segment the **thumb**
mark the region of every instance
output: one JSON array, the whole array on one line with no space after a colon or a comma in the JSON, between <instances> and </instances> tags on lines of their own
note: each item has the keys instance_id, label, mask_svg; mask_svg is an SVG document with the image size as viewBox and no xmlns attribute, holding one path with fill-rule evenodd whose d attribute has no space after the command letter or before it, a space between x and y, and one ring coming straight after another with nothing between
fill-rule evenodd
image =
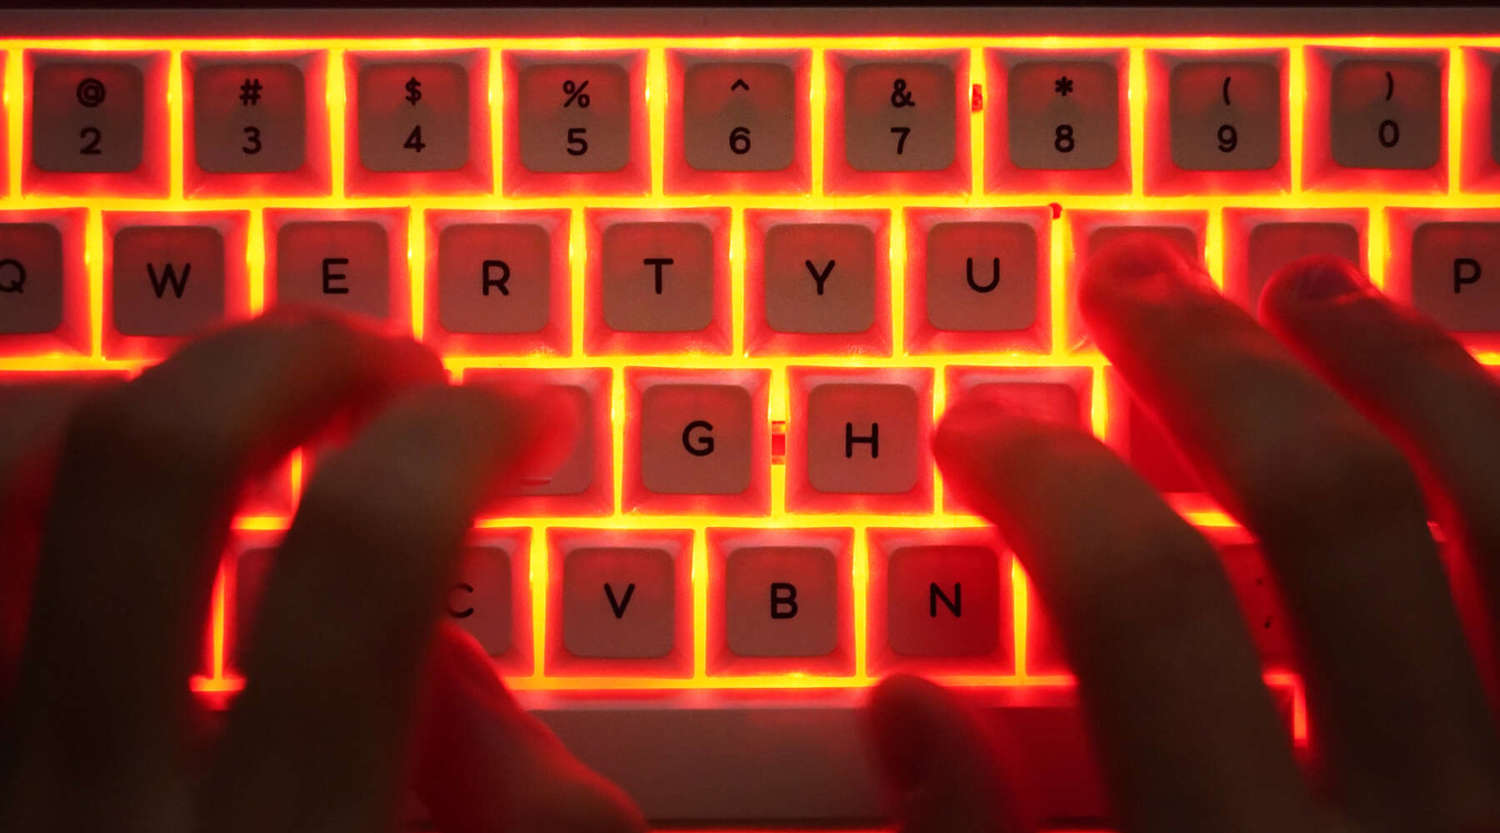
<instances>
[{"instance_id":1,"label":"thumb","mask_svg":"<svg viewBox=\"0 0 1500 833\"><path fill-rule=\"evenodd\" d=\"M885 787L892 800L898 831L905 833L969 833L974 830L1001 833L1024 833L1036 827L1015 798L1013 771L1005 748L996 743L989 727L954 694L930 682L913 676L893 676L882 681L870 696L865 715Z\"/></svg>"},{"instance_id":2,"label":"thumb","mask_svg":"<svg viewBox=\"0 0 1500 833\"><path fill-rule=\"evenodd\" d=\"M487 655L472 637L450 623L442 623L432 649L416 737L414 787L438 829L450 833L632 833L646 829L643 818L623 791L580 764L544 726L520 709L495 672Z\"/></svg>"}]
</instances>

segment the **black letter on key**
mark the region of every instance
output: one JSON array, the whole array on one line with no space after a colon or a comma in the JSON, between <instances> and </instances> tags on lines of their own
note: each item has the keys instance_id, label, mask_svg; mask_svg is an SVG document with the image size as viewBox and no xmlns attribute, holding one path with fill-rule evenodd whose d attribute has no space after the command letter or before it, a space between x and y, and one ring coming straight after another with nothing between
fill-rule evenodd
<instances>
[{"instance_id":1,"label":"black letter on key","mask_svg":"<svg viewBox=\"0 0 1500 833\"><path fill-rule=\"evenodd\" d=\"M323 293L327 295L338 294L349 294L348 286L334 286L332 282L344 280L347 276L343 273L330 272L330 267L334 265L347 265L350 261L346 258L325 258L322 262Z\"/></svg>"},{"instance_id":2,"label":"black letter on key","mask_svg":"<svg viewBox=\"0 0 1500 833\"><path fill-rule=\"evenodd\" d=\"M26 271L24 265L16 259L6 258L0 261L0 271L10 266L15 272L15 277L8 282L0 283L0 292L9 293L23 293L26 279Z\"/></svg>"},{"instance_id":3,"label":"black letter on key","mask_svg":"<svg viewBox=\"0 0 1500 833\"><path fill-rule=\"evenodd\" d=\"M472 616L475 612L472 606L460 610L455 608L450 602L448 612L451 617L460 619ZM452 591L457 591L461 590L472 595L475 589L472 585L466 582L460 582L453 587Z\"/></svg>"},{"instance_id":4,"label":"black letter on key","mask_svg":"<svg viewBox=\"0 0 1500 833\"><path fill-rule=\"evenodd\" d=\"M940 598L943 604L956 617L961 617L961 583L955 582L953 596L950 600L936 582L930 583L929 601L930 617L936 619L938 602Z\"/></svg>"},{"instance_id":5,"label":"black letter on key","mask_svg":"<svg viewBox=\"0 0 1500 833\"><path fill-rule=\"evenodd\" d=\"M857 443L866 443L870 446L871 458L878 459L878 423L872 423L869 436L856 436L853 432L854 428L852 423L846 422L845 439L845 455L847 459L853 457L853 446Z\"/></svg>"},{"instance_id":6,"label":"black letter on key","mask_svg":"<svg viewBox=\"0 0 1500 833\"><path fill-rule=\"evenodd\" d=\"M154 265L148 262L146 266L149 281L158 299L162 298L168 285L170 285L176 297L180 299L188 281L191 266L191 262L185 263L179 280L171 262L164 264L162 276L158 277Z\"/></svg>"},{"instance_id":7,"label":"black letter on key","mask_svg":"<svg viewBox=\"0 0 1500 833\"><path fill-rule=\"evenodd\" d=\"M631 600L636 586L634 583L629 583L622 599L617 599L611 585L607 583L604 586L604 590L612 610L617 619L622 619Z\"/></svg>"},{"instance_id":8,"label":"black letter on key","mask_svg":"<svg viewBox=\"0 0 1500 833\"><path fill-rule=\"evenodd\" d=\"M702 457L713 453L715 446L714 437L710 434L700 434L696 438L691 434L695 428L702 429L708 432L713 432L713 426L708 422L701 420L696 420L689 423L682 432L682 443L686 451L691 455Z\"/></svg>"},{"instance_id":9,"label":"black letter on key","mask_svg":"<svg viewBox=\"0 0 1500 833\"><path fill-rule=\"evenodd\" d=\"M504 260L483 260L481 274L482 294L487 297L492 286L498 289L501 295L509 296L507 284L510 277L510 268ZM498 269L501 276L497 279L489 277L492 269Z\"/></svg>"},{"instance_id":10,"label":"black letter on key","mask_svg":"<svg viewBox=\"0 0 1500 833\"><path fill-rule=\"evenodd\" d=\"M997 287L1000 280L1000 261L998 257L993 258L993 278L988 284L982 286L975 281L974 274L974 259L971 257L966 259L967 269L967 283L975 292L986 293L993 291Z\"/></svg>"},{"instance_id":11,"label":"black letter on key","mask_svg":"<svg viewBox=\"0 0 1500 833\"><path fill-rule=\"evenodd\" d=\"M671 258L644 258L642 264L654 266L655 294L659 295L663 294L663 271L662 267L665 265L672 265L675 261Z\"/></svg>"},{"instance_id":12,"label":"black letter on key","mask_svg":"<svg viewBox=\"0 0 1500 833\"><path fill-rule=\"evenodd\" d=\"M1477 283L1481 276L1482 270L1479 262L1471 258L1455 258L1453 262L1453 287L1455 294L1460 293L1463 285Z\"/></svg>"},{"instance_id":13,"label":"black letter on key","mask_svg":"<svg viewBox=\"0 0 1500 833\"><path fill-rule=\"evenodd\" d=\"M770 614L772 619L786 619L793 618L799 613L799 606L796 600L797 592L795 585L784 582L773 582L770 586Z\"/></svg>"},{"instance_id":14,"label":"black letter on key","mask_svg":"<svg viewBox=\"0 0 1500 833\"><path fill-rule=\"evenodd\" d=\"M805 266L816 282L816 291L819 296L824 295L824 285L832 270L836 264L836 260L829 260L821 272L818 271L811 260L805 260Z\"/></svg>"}]
</instances>

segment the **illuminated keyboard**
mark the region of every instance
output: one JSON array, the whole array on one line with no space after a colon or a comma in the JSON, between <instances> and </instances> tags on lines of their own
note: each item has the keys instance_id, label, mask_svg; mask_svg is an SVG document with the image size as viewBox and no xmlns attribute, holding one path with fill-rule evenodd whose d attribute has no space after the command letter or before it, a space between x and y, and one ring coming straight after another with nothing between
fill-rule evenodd
<instances>
[{"instance_id":1,"label":"illuminated keyboard","mask_svg":"<svg viewBox=\"0 0 1500 833\"><path fill-rule=\"evenodd\" d=\"M0 385L82 373L132 375L193 334L283 303L326 305L430 344L464 384L522 377L562 387L583 428L571 457L525 475L524 495L478 521L448 613L477 636L516 691L588 763L625 786L654 820L679 823L865 823L880 816L879 794L855 723L861 694L883 674L905 669L972 689L1025 749L1044 815L1060 824L1108 819L1057 640L1007 548L944 489L927 444L933 421L959 393L986 387L1021 408L1101 434L1221 546L1294 741L1309 734L1283 618L1249 536L1217 509L1085 335L1071 296L1085 254L1127 227L1150 226L1205 263L1230 297L1251 306L1271 272L1304 253L1337 253L1366 267L1377 284L1445 323L1490 364L1500 357L1500 35L1493 12L1345 10L1302 14L891 9L830 11L149 13L108 18L19 13L2 22L5 193L0 200ZM236 640L316 455L304 450L251 493L222 566L197 692L221 701L237 691Z\"/></svg>"}]
</instances>

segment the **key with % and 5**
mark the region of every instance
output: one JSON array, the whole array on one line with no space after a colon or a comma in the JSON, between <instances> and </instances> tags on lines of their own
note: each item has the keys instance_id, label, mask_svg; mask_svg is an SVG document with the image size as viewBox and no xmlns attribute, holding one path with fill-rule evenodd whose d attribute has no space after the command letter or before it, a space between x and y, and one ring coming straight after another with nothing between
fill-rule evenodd
<instances>
[{"instance_id":1,"label":"key with % and 5","mask_svg":"<svg viewBox=\"0 0 1500 833\"><path fill-rule=\"evenodd\" d=\"M565 108L571 106L576 102L579 108L589 108L591 101L590 96L584 92L590 82L586 80L576 84L573 80L565 80L562 87L566 96L563 106Z\"/></svg>"}]
</instances>

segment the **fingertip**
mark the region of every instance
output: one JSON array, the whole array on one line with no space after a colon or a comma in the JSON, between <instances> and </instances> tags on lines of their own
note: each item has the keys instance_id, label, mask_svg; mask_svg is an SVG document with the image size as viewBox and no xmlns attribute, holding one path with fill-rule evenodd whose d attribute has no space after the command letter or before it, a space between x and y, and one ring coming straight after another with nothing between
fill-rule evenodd
<instances>
[{"instance_id":1,"label":"fingertip","mask_svg":"<svg viewBox=\"0 0 1500 833\"><path fill-rule=\"evenodd\" d=\"M919 787L926 779L934 751L931 747L935 727L942 718L945 707L954 705L951 696L935 684L916 676L900 674L885 678L870 692L865 709L865 720L872 739L880 768L892 784L903 791Z\"/></svg>"},{"instance_id":2,"label":"fingertip","mask_svg":"<svg viewBox=\"0 0 1500 833\"><path fill-rule=\"evenodd\" d=\"M1346 298L1373 291L1373 285L1356 265L1340 257L1329 255L1311 255L1294 261L1284 266L1271 276L1261 294L1259 315L1263 320L1278 321L1302 314L1306 310L1341 301Z\"/></svg>"}]
</instances>

